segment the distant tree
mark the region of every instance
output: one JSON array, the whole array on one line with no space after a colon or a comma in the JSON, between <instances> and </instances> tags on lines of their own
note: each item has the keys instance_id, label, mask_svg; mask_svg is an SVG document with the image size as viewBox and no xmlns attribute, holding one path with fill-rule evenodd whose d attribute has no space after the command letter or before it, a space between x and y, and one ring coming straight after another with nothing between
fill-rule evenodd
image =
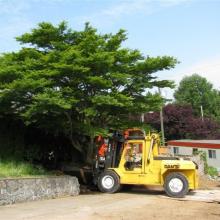
<instances>
[{"instance_id":1,"label":"distant tree","mask_svg":"<svg viewBox=\"0 0 220 220\"><path fill-rule=\"evenodd\" d=\"M187 138L194 139L213 139L220 138L220 126L217 122L210 118L205 117L203 122L200 117L194 115L192 107L189 105L185 105L169 104L163 108L164 124L165 134L166 140L183 139ZM160 117L159 112L155 112L150 114L149 113L145 115L145 122L149 124L158 131L160 131Z\"/></svg>"},{"instance_id":2,"label":"distant tree","mask_svg":"<svg viewBox=\"0 0 220 220\"><path fill-rule=\"evenodd\" d=\"M213 89L213 85L209 82L208 82L206 78L202 77L197 74L193 74L192 76L188 76L183 78L174 94L175 100L177 104L189 104L192 106L193 110L196 114L197 115L201 115L200 109L202 105L205 117L206 116L213 117L219 120L220 120L220 98L219 91Z\"/></svg>"},{"instance_id":3,"label":"distant tree","mask_svg":"<svg viewBox=\"0 0 220 220\"><path fill-rule=\"evenodd\" d=\"M88 136L90 140L90 146L93 146L93 139L95 135L107 132L108 128L121 128L129 126L129 115L136 113L141 113L155 109L158 109L162 101L161 97L157 94L146 93L146 89L154 87L173 87L173 82L166 80L157 80L153 73L161 70L173 68L177 62L175 58L166 56L160 57L145 57L137 50L132 50L121 46L122 42L126 40L126 34L124 30L120 30L115 34L100 34L92 27L87 23L83 31L75 31L69 28L65 21L56 26L49 23L43 22L30 32L16 38L24 47L17 52L3 54L0 58L0 114L10 114L21 119L27 124L31 124L54 134L64 133L70 140L72 144L77 150L83 154L87 153L90 155L92 147L88 148L88 144L84 142Z\"/></svg>"}]
</instances>

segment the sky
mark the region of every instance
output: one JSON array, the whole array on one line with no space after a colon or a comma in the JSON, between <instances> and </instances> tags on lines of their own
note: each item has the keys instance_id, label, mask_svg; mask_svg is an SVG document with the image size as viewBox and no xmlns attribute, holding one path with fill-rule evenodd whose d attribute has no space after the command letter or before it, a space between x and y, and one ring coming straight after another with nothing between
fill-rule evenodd
<instances>
[{"instance_id":1,"label":"sky","mask_svg":"<svg viewBox=\"0 0 220 220\"><path fill-rule=\"evenodd\" d=\"M196 73L204 77L213 84L215 89L220 89L220 0L0 0L0 53L19 50L21 46L16 42L15 37L29 31L36 26L39 22L46 21L57 24L64 20L67 21L72 29L79 30L83 29L84 23L88 21L102 33L115 33L121 28L126 30L128 35L128 39L123 46L133 49L139 49L145 56L160 56L167 55L176 57L180 63L174 69L167 71L163 71L155 74L160 79L165 79L174 80L177 85L184 76ZM164 96L172 97L173 91L164 88L163 92Z\"/></svg>"}]
</instances>

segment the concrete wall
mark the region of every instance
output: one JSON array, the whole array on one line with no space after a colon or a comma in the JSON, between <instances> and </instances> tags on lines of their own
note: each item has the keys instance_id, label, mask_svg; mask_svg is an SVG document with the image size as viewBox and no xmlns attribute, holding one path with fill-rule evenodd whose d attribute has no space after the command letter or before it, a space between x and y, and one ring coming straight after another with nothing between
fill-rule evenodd
<instances>
[{"instance_id":1,"label":"concrete wall","mask_svg":"<svg viewBox=\"0 0 220 220\"><path fill-rule=\"evenodd\" d=\"M171 147L171 153L175 155L188 155L186 156L191 155L193 154L193 152L192 148L188 147ZM177 153L174 152L175 148L177 152Z\"/></svg>"},{"instance_id":2,"label":"concrete wall","mask_svg":"<svg viewBox=\"0 0 220 220\"><path fill-rule=\"evenodd\" d=\"M209 166L213 166L213 167L217 168L217 169L220 173L220 149L214 149L200 148L196 148L197 149L199 150L197 151L201 151L206 152L207 158L207 162ZM182 155L191 156L193 153L193 149L196 149L194 148L188 147L170 147L170 152L175 155ZM216 158L209 158L209 155L208 150L215 150L216 152ZM176 151L178 151L176 154L174 153L175 149L173 148L176 148Z\"/></svg>"},{"instance_id":3,"label":"concrete wall","mask_svg":"<svg viewBox=\"0 0 220 220\"><path fill-rule=\"evenodd\" d=\"M218 149L206 149L198 148L199 151L205 151L207 156L207 162L209 166L212 166L217 168L220 173L220 150ZM215 150L216 154L216 158L209 158L209 154L208 150Z\"/></svg>"},{"instance_id":4,"label":"concrete wall","mask_svg":"<svg viewBox=\"0 0 220 220\"><path fill-rule=\"evenodd\" d=\"M68 176L62 176L58 177L54 177L32 178L24 178L4 179L0 179L0 205L11 204L19 202L23 202L44 199L55 198L61 196L68 196L66 195L74 196L78 195L80 191L79 186L78 180L76 177Z\"/></svg>"},{"instance_id":5,"label":"concrete wall","mask_svg":"<svg viewBox=\"0 0 220 220\"><path fill-rule=\"evenodd\" d=\"M191 160L195 162L198 166L198 174L200 175L204 175L204 162L199 155L193 155L195 156L191 156Z\"/></svg>"}]
</instances>

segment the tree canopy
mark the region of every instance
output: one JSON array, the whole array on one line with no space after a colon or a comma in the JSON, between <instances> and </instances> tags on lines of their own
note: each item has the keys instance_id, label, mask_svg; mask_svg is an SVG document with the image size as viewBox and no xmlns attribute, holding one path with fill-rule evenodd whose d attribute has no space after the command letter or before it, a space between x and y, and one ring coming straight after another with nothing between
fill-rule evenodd
<instances>
[{"instance_id":1,"label":"tree canopy","mask_svg":"<svg viewBox=\"0 0 220 220\"><path fill-rule=\"evenodd\" d=\"M200 115L200 106L202 106L204 111L205 116L210 116L215 118L220 119L220 95L218 91L214 89L213 90L213 85L209 82L208 82L206 78L202 77L197 74L192 74L194 75L188 76L183 78L180 83L179 86L175 92L174 95L176 103L181 104L190 104L197 115Z\"/></svg>"},{"instance_id":2,"label":"tree canopy","mask_svg":"<svg viewBox=\"0 0 220 220\"><path fill-rule=\"evenodd\" d=\"M163 108L164 124L165 134L166 140L183 139L220 139L220 126L217 122L212 119L205 117L203 121L199 116L195 116L192 108L190 105L186 105L168 104ZM145 115L145 122L149 124L158 131L160 131L160 116L158 111L153 113L149 113Z\"/></svg>"},{"instance_id":3,"label":"tree canopy","mask_svg":"<svg viewBox=\"0 0 220 220\"><path fill-rule=\"evenodd\" d=\"M108 128L121 128L129 126L129 115L133 114L142 113L158 109L162 101L161 97L157 94L152 94L147 90L156 87L173 87L173 82L166 80L158 80L154 73L163 70L173 68L177 62L175 58L167 56L155 57L144 56L140 51L135 49L123 48L122 44L127 38L125 30L120 30L115 34L101 34L87 22L82 32L70 29L65 21L56 26L50 23L42 22L36 28L16 38L23 46L19 51L3 54L0 58L0 115L11 115L22 120L27 124L31 124L53 134L64 133L71 141L74 147L83 152L83 148L79 145L80 139L73 138L73 134L85 135L92 138L99 133L105 133Z\"/></svg>"}]
</instances>

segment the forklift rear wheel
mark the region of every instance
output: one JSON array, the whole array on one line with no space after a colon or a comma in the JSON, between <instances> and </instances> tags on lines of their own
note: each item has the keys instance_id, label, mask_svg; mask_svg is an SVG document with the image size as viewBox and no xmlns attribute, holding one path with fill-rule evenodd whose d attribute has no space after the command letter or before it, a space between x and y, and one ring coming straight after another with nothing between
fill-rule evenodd
<instances>
[{"instance_id":1,"label":"forklift rear wheel","mask_svg":"<svg viewBox=\"0 0 220 220\"><path fill-rule=\"evenodd\" d=\"M99 176L98 181L98 187L101 192L108 193L114 193L120 190L120 180L117 174L113 171L105 171Z\"/></svg>"},{"instance_id":2,"label":"forklift rear wheel","mask_svg":"<svg viewBox=\"0 0 220 220\"><path fill-rule=\"evenodd\" d=\"M174 172L176 173L171 173L166 177L164 187L166 194L171 197L180 198L185 196L188 192L189 191L188 186L188 181L186 177L183 174L179 173L178 173Z\"/></svg>"}]
</instances>

